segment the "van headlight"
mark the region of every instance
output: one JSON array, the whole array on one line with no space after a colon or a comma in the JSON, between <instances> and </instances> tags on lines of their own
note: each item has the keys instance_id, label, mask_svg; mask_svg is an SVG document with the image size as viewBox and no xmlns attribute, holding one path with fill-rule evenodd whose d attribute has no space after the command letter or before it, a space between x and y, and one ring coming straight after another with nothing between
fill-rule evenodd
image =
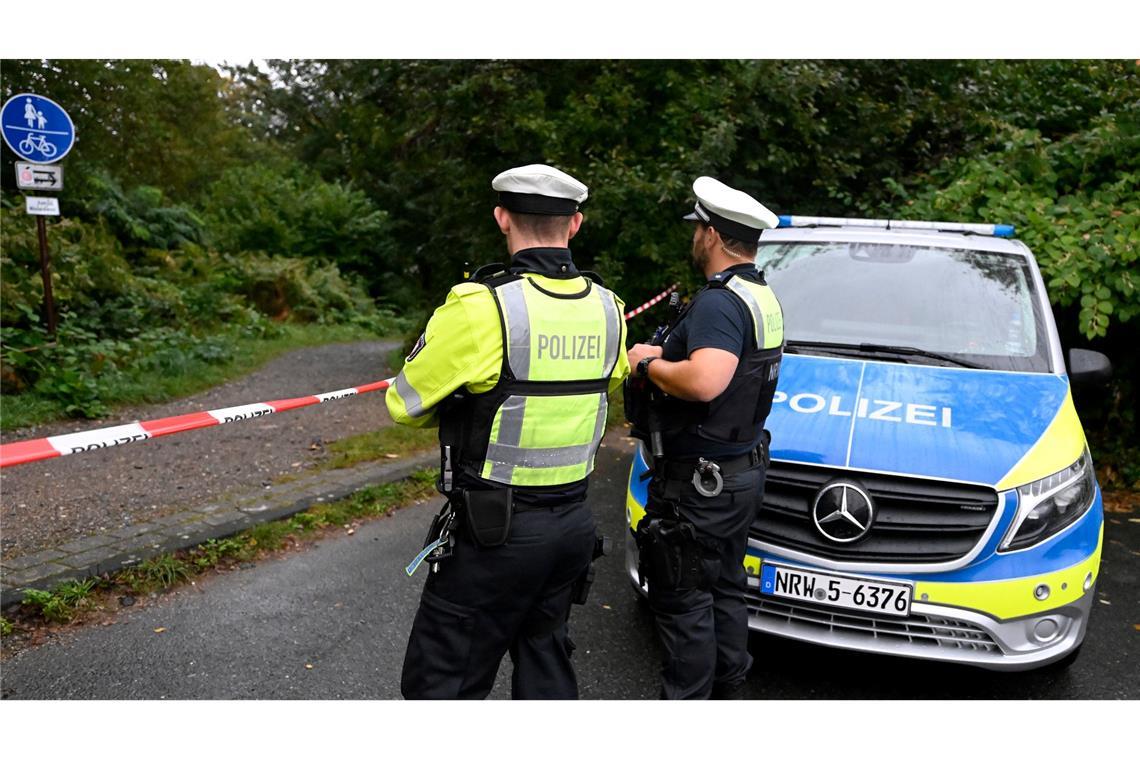
<instances>
[{"instance_id":1,"label":"van headlight","mask_svg":"<svg viewBox=\"0 0 1140 760\"><path fill-rule=\"evenodd\" d=\"M1080 458L1070 466L1047 477L1022 486L1018 488L1019 502L1018 514L998 551L1009 551L1023 549L1038 543L1055 534L1074 522L1088 510L1094 499L1096 487L1094 469L1087 447Z\"/></svg>"}]
</instances>

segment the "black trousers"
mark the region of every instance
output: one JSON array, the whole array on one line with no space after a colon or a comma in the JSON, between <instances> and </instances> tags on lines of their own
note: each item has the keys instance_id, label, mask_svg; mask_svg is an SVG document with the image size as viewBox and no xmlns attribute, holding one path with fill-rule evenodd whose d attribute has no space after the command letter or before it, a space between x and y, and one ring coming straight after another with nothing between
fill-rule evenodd
<instances>
[{"instance_id":1,"label":"black trousers","mask_svg":"<svg viewBox=\"0 0 1140 760\"><path fill-rule=\"evenodd\" d=\"M667 699L704 699L738 689L743 683L752 663L748 648L748 615L745 597L747 575L742 563L746 553L748 529L762 500L765 469L761 463L754 468L725 477L723 491L713 498L700 495L690 481L654 479L650 483L647 509L651 513L661 510L666 503L674 504L682 516L694 524L699 537L715 540L719 548L719 569L710 588L662 589L649 578L648 593L663 651L661 697Z\"/></svg>"},{"instance_id":2,"label":"black trousers","mask_svg":"<svg viewBox=\"0 0 1140 760\"><path fill-rule=\"evenodd\" d=\"M507 543L487 550L475 545L464 529L459 531L453 555L440 563L440 570L428 576L412 627L403 666L401 693L408 699L483 699L492 689L503 655L509 652L514 666L511 695L517 699L577 699L577 680L569 659L573 646L567 634L573 584L585 572L592 558L596 530L592 512L583 500L558 506L536 508L514 514Z\"/></svg>"}]
</instances>

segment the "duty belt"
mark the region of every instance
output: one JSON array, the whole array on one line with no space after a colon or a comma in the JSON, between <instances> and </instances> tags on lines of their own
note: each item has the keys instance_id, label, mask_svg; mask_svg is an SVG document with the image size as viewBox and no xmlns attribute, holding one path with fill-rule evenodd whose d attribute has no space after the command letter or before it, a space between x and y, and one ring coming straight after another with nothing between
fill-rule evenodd
<instances>
[{"instance_id":1,"label":"duty belt","mask_svg":"<svg viewBox=\"0 0 1140 760\"><path fill-rule=\"evenodd\" d=\"M688 481L692 479L694 471L704 463L711 461L703 459L692 460L666 459L658 465L658 473L663 479ZM722 460L711 460L719 469L721 476L727 476L749 470L759 465L762 461L762 456L758 447L744 454L733 458Z\"/></svg>"}]
</instances>

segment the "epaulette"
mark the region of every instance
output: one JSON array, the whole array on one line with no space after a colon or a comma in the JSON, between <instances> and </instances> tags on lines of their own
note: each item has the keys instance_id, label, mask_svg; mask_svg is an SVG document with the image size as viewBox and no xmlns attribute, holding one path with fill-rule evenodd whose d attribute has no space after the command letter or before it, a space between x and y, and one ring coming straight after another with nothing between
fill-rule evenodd
<instances>
[{"instance_id":1,"label":"epaulette","mask_svg":"<svg viewBox=\"0 0 1140 760\"><path fill-rule=\"evenodd\" d=\"M583 277L588 279L599 285L604 287L605 284L603 278L598 273L588 270L579 270L578 274Z\"/></svg>"},{"instance_id":2,"label":"epaulette","mask_svg":"<svg viewBox=\"0 0 1140 760\"><path fill-rule=\"evenodd\" d=\"M716 274L708 280L704 288L705 289L712 289L725 288L730 280L735 276L735 272L723 272L723 271Z\"/></svg>"},{"instance_id":3,"label":"epaulette","mask_svg":"<svg viewBox=\"0 0 1140 760\"><path fill-rule=\"evenodd\" d=\"M499 262L496 262L479 266L468 279L469 282L483 282L488 279L507 273L508 269L506 264Z\"/></svg>"}]
</instances>

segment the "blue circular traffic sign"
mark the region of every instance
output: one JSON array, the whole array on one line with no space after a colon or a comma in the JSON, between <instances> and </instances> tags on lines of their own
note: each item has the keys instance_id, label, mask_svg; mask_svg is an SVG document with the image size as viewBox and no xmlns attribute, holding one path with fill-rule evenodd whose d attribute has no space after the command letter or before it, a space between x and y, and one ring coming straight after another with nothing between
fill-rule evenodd
<instances>
[{"instance_id":1,"label":"blue circular traffic sign","mask_svg":"<svg viewBox=\"0 0 1140 760\"><path fill-rule=\"evenodd\" d=\"M21 158L32 163L49 164L59 161L71 150L75 141L75 129L72 120L63 108L48 98L31 93L21 93L10 98L0 110L0 125L4 141Z\"/></svg>"}]
</instances>

